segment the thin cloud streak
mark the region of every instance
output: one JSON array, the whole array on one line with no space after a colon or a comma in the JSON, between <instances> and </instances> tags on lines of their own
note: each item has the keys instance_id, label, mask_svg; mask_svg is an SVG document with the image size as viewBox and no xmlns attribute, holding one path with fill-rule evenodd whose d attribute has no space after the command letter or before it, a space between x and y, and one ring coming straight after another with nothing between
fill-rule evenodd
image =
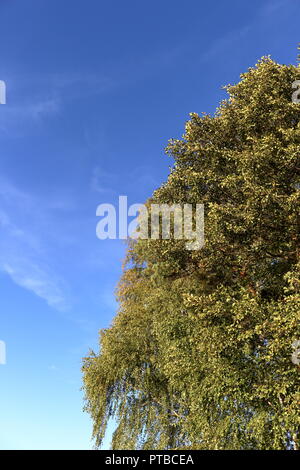
<instances>
[{"instance_id":1,"label":"thin cloud streak","mask_svg":"<svg viewBox=\"0 0 300 470\"><path fill-rule=\"evenodd\" d=\"M58 284L57 280L51 278L49 274L41 269L40 267L35 265L28 259L15 258L11 260L11 264L5 263L0 263L0 269L7 274L17 285L30 291L47 302L49 306L63 311L69 308L65 300L64 295Z\"/></svg>"},{"instance_id":2,"label":"thin cloud streak","mask_svg":"<svg viewBox=\"0 0 300 470\"><path fill-rule=\"evenodd\" d=\"M0 197L0 227L1 231L0 248L0 270L5 273L18 285L30 291L47 302L49 306L53 307L59 310L67 310L69 306L65 293L67 289L66 283L61 279L49 265L45 241L38 232L30 230L30 222L33 223L31 218L28 223L26 217L28 213L35 214L36 219L38 219L38 203L32 197L18 189L2 178L1 182Z\"/></svg>"}]
</instances>

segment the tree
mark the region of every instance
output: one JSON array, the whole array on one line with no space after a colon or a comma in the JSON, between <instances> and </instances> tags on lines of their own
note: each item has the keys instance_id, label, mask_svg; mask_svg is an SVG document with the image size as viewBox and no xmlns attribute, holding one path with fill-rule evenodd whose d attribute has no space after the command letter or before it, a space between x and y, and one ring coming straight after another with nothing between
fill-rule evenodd
<instances>
[{"instance_id":1,"label":"tree","mask_svg":"<svg viewBox=\"0 0 300 470\"><path fill-rule=\"evenodd\" d=\"M166 151L176 160L166 183L154 192L148 203L205 203L205 246L201 250L187 251L183 240L140 240L130 241L123 273L117 292L120 307L111 327L100 332L100 353L92 353L84 360L83 371L86 408L93 420L96 446L100 446L109 420L112 416L118 421L112 443L113 449L297 449L300 445L300 411L299 366L291 361L292 343L300 338L299 318L300 306L299 214L300 150L300 105L292 102L292 83L300 77L299 67L280 65L266 57L245 73L238 84L226 87L230 97L221 103L214 116L191 114L183 139L170 141Z\"/></svg>"}]
</instances>

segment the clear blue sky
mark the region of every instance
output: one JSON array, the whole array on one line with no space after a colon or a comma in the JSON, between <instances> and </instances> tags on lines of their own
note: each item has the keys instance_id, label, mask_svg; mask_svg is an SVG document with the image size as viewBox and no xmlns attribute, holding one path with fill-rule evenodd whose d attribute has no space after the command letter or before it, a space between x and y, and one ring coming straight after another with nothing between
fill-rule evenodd
<instances>
[{"instance_id":1,"label":"clear blue sky","mask_svg":"<svg viewBox=\"0 0 300 470\"><path fill-rule=\"evenodd\" d=\"M120 275L125 246L120 240L99 241L96 237L96 206L101 203L115 203L119 195L128 195L129 203L143 202L167 176L171 161L162 152L169 138L181 136L190 112L212 112L225 95L221 85L237 82L240 73L256 63L261 56L269 54L280 63L296 63L299 28L300 5L297 0L244 1L156 0L84 0L0 0L0 79L7 83L7 105L0 105L0 338L7 343L7 365L0 365L0 449L91 449L91 425L88 415L82 413L81 360L90 348L97 348L98 329L109 326L116 311L114 289Z\"/></svg>"}]
</instances>

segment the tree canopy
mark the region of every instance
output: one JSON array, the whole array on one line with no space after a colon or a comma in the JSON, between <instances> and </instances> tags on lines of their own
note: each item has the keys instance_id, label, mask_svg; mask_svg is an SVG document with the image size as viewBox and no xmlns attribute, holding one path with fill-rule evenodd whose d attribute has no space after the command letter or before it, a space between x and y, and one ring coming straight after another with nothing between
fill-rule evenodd
<instances>
[{"instance_id":1,"label":"tree canopy","mask_svg":"<svg viewBox=\"0 0 300 470\"><path fill-rule=\"evenodd\" d=\"M201 250L187 251L184 240L134 240L129 243L122 277L117 290L119 309L110 328L100 331L100 353L91 352L84 360L83 371L86 410L93 418L95 445L100 446L111 417L117 422L112 441L112 449L296 449L300 447L300 366L292 362L293 342L300 339L300 246L299 242L300 164L300 105L292 102L292 83L300 78L300 67L281 65L266 57L241 76L239 83L227 86L228 98L222 102L214 115L191 113L182 139L169 141L166 152L175 160L167 181L156 190L147 203L203 203L205 208L205 245Z\"/></svg>"}]
</instances>

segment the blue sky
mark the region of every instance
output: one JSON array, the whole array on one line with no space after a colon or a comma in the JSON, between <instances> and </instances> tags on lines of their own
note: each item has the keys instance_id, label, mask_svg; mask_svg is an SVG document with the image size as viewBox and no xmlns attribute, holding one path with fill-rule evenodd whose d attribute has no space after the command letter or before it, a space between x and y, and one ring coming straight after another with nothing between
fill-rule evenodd
<instances>
[{"instance_id":1,"label":"blue sky","mask_svg":"<svg viewBox=\"0 0 300 470\"><path fill-rule=\"evenodd\" d=\"M0 77L7 85L7 104L0 106L0 339L6 342L8 364L0 366L0 449L92 449L90 418L82 412L81 360L90 348L97 348L98 330L109 325L116 311L114 289L118 280L125 251L124 242L117 240L100 241L96 237L96 207L102 203L116 204L119 195L127 195L129 204L142 202L166 179L171 161L163 152L169 138L181 138L189 112L212 112L225 95L222 85L237 82L240 73L256 63L261 56L269 54L280 63L296 63L300 6L297 0L246 1L154 0L149 1L55 0L0 0Z\"/></svg>"}]
</instances>

